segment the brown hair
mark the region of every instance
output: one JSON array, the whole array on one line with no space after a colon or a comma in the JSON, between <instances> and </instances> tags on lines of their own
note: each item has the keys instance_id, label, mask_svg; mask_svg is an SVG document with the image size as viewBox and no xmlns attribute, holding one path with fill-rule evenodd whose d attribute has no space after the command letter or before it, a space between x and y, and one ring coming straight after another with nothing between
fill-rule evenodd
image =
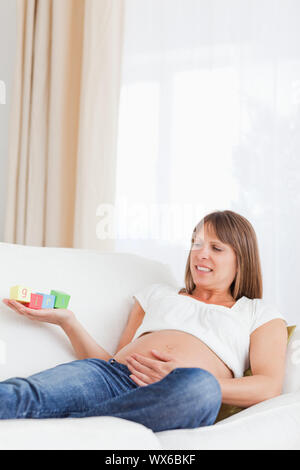
<instances>
[{"instance_id":1,"label":"brown hair","mask_svg":"<svg viewBox=\"0 0 300 470\"><path fill-rule=\"evenodd\" d=\"M204 224L213 230L220 241L231 246L236 254L237 262L237 273L235 278L230 287L231 295L236 301L243 296L245 296L251 299L256 298L262 298L263 291L261 267L257 239L254 229L248 220L239 214L229 210L223 211L215 211L205 216L196 226L193 231L191 243L191 249L196 235ZM185 287L178 292L184 292L191 295L195 287L190 268L190 262L191 250L190 248L185 270Z\"/></svg>"}]
</instances>

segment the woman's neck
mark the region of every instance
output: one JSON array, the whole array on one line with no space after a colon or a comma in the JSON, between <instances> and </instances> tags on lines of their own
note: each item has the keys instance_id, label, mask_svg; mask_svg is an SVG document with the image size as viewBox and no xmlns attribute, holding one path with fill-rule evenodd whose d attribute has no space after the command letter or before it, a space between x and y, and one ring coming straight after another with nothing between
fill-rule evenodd
<instances>
[{"instance_id":1,"label":"woman's neck","mask_svg":"<svg viewBox=\"0 0 300 470\"><path fill-rule=\"evenodd\" d=\"M232 297L231 293L223 292L218 293L212 292L208 292L200 291L195 288L192 292L192 296L203 302L216 304L221 303L228 303L233 302L236 300Z\"/></svg>"}]
</instances>

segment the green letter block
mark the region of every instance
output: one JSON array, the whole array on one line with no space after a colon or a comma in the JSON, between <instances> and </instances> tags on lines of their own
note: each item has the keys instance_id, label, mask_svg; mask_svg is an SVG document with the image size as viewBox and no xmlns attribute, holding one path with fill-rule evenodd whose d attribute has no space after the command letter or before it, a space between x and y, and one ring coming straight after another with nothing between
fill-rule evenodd
<instances>
[{"instance_id":1,"label":"green letter block","mask_svg":"<svg viewBox=\"0 0 300 470\"><path fill-rule=\"evenodd\" d=\"M54 305L54 308L57 308L66 309L68 306L70 298L70 295L67 294L63 292L54 290L51 290L51 291L50 295L54 295L56 297Z\"/></svg>"}]
</instances>

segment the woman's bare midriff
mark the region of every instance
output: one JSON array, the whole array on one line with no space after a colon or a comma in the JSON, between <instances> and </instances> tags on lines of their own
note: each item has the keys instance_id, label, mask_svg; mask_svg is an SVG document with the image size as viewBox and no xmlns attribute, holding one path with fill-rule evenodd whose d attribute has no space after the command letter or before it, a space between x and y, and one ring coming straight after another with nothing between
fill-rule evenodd
<instances>
[{"instance_id":1,"label":"woman's bare midriff","mask_svg":"<svg viewBox=\"0 0 300 470\"><path fill-rule=\"evenodd\" d=\"M148 332L143 334L132 342L125 346L113 356L115 360L127 366L126 359L131 353L137 353L157 360L151 352L152 348L169 354L182 362L181 367L197 367L208 370L217 378L232 378L233 374L227 366L208 346L199 339L191 334L177 330L158 330L160 331Z\"/></svg>"}]
</instances>

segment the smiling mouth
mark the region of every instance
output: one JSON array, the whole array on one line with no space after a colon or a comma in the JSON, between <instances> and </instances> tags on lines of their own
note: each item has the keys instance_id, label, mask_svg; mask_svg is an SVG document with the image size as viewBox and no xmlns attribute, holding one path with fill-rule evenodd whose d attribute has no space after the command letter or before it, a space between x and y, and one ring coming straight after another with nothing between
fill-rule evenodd
<instances>
[{"instance_id":1,"label":"smiling mouth","mask_svg":"<svg viewBox=\"0 0 300 470\"><path fill-rule=\"evenodd\" d=\"M198 273L208 274L212 272L214 270L208 269L210 268L204 269L206 268L200 269L198 268L196 264L195 268Z\"/></svg>"}]
</instances>

